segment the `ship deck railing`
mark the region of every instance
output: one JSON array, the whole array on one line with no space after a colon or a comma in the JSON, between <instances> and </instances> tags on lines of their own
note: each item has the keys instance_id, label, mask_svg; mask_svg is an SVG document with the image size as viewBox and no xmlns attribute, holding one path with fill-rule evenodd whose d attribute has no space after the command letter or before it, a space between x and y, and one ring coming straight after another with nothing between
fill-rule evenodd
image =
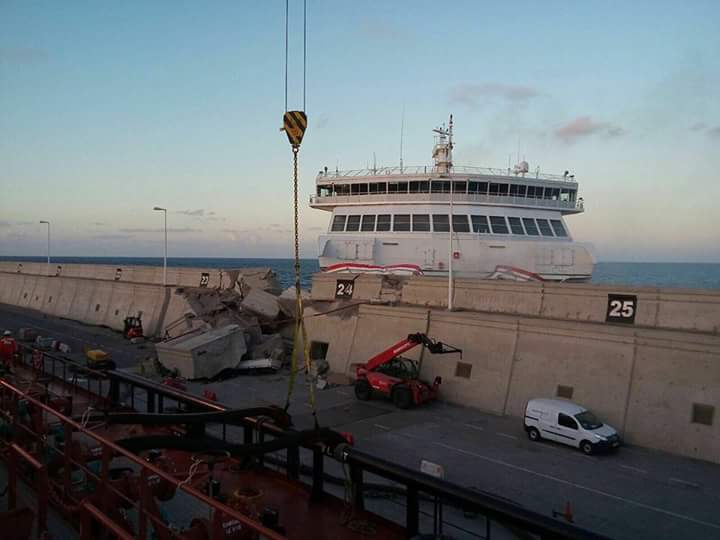
<instances>
[{"instance_id":1,"label":"ship deck railing","mask_svg":"<svg viewBox=\"0 0 720 540\"><path fill-rule=\"evenodd\" d=\"M450 203L450 193L417 193L387 193L325 196L311 195L309 199L310 205L330 205L392 203L415 203L419 204L436 203ZM452 199L454 203L476 203L503 206L518 206L570 211L574 213L584 211L584 204L582 200L568 201L553 199L541 199L525 197L505 196L468 193L452 193Z\"/></svg>"},{"instance_id":2,"label":"ship deck railing","mask_svg":"<svg viewBox=\"0 0 720 540\"><path fill-rule=\"evenodd\" d=\"M453 166L449 173L434 166L399 166L397 167L382 167L347 170L323 170L318 173L317 180L339 180L357 177L411 177L423 175L431 175L435 177L445 177L466 174L491 177L500 177L516 179L539 180L547 180L561 182L576 183L575 175L555 174L545 173L537 171L522 173L515 173L512 169L508 169L468 166Z\"/></svg>"}]
</instances>

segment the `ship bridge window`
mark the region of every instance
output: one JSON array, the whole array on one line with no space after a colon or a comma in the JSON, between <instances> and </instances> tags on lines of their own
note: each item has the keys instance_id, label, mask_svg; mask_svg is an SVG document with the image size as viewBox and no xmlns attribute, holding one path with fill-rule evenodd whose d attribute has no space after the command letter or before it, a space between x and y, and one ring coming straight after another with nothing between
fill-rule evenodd
<instances>
[{"instance_id":1,"label":"ship bridge window","mask_svg":"<svg viewBox=\"0 0 720 540\"><path fill-rule=\"evenodd\" d=\"M334 232L341 232L345 229L346 215L335 215L332 222L331 231Z\"/></svg>"},{"instance_id":2,"label":"ship bridge window","mask_svg":"<svg viewBox=\"0 0 720 540\"><path fill-rule=\"evenodd\" d=\"M415 232L430 232L430 215L424 215L412 214L412 230Z\"/></svg>"},{"instance_id":3,"label":"ship bridge window","mask_svg":"<svg viewBox=\"0 0 720 540\"><path fill-rule=\"evenodd\" d=\"M487 194L488 188L488 182L474 182L470 181L468 188L468 192L472 194Z\"/></svg>"},{"instance_id":4,"label":"ship bridge window","mask_svg":"<svg viewBox=\"0 0 720 540\"><path fill-rule=\"evenodd\" d=\"M536 186L527 186L527 197L530 198L537 198L538 196L536 193L537 190L539 190L541 196L542 192L542 188L536 188Z\"/></svg>"},{"instance_id":5,"label":"ship bridge window","mask_svg":"<svg viewBox=\"0 0 720 540\"><path fill-rule=\"evenodd\" d=\"M517 197L525 197L526 195L526 190L527 186L523 185L515 184L511 184L510 187L510 193L509 191L510 196Z\"/></svg>"},{"instance_id":6,"label":"ship bridge window","mask_svg":"<svg viewBox=\"0 0 720 540\"><path fill-rule=\"evenodd\" d=\"M361 183L359 184L352 184L351 187L351 191L352 195L368 194L368 184Z\"/></svg>"},{"instance_id":7,"label":"ship bridge window","mask_svg":"<svg viewBox=\"0 0 720 540\"><path fill-rule=\"evenodd\" d=\"M548 236L552 237L553 233L551 228L547 219L543 219L537 218L536 221L541 232L542 236Z\"/></svg>"},{"instance_id":8,"label":"ship bridge window","mask_svg":"<svg viewBox=\"0 0 720 540\"><path fill-rule=\"evenodd\" d=\"M429 193L430 189L430 181L413 181L409 183L409 189L410 193Z\"/></svg>"},{"instance_id":9,"label":"ship bridge window","mask_svg":"<svg viewBox=\"0 0 720 540\"><path fill-rule=\"evenodd\" d=\"M539 232L536 225L534 220L531 218L522 218L523 223L526 231L528 235L534 236L538 236ZM531 187L533 186L528 186Z\"/></svg>"},{"instance_id":10,"label":"ship bridge window","mask_svg":"<svg viewBox=\"0 0 720 540\"><path fill-rule=\"evenodd\" d=\"M489 190L489 194L491 195L504 196L508 195L509 189L509 185L507 184L490 183Z\"/></svg>"},{"instance_id":11,"label":"ship bridge window","mask_svg":"<svg viewBox=\"0 0 720 540\"><path fill-rule=\"evenodd\" d=\"M350 195L350 185L346 184L339 184L335 186L335 191L336 195L344 196L349 195Z\"/></svg>"},{"instance_id":12,"label":"ship bridge window","mask_svg":"<svg viewBox=\"0 0 720 540\"><path fill-rule=\"evenodd\" d=\"M346 228L346 232L352 232L359 230L361 215L349 215L347 221Z\"/></svg>"},{"instance_id":13,"label":"ship bridge window","mask_svg":"<svg viewBox=\"0 0 720 540\"><path fill-rule=\"evenodd\" d=\"M379 182L381 183L370 183L369 186L369 192L372 194L383 194L387 192L387 183L383 182Z\"/></svg>"},{"instance_id":14,"label":"ship bridge window","mask_svg":"<svg viewBox=\"0 0 720 540\"><path fill-rule=\"evenodd\" d=\"M559 200L560 196L560 189L558 188L546 188L545 198L546 198L554 200Z\"/></svg>"},{"instance_id":15,"label":"ship bridge window","mask_svg":"<svg viewBox=\"0 0 720 540\"><path fill-rule=\"evenodd\" d=\"M408 182L388 182L388 193L408 193Z\"/></svg>"},{"instance_id":16,"label":"ship bridge window","mask_svg":"<svg viewBox=\"0 0 720 540\"><path fill-rule=\"evenodd\" d=\"M509 231L504 216L490 216L490 222L493 233L498 234L508 234Z\"/></svg>"},{"instance_id":17,"label":"ship bridge window","mask_svg":"<svg viewBox=\"0 0 720 540\"><path fill-rule=\"evenodd\" d=\"M482 215L472 215L471 217L473 232L478 233L483 233L485 234L490 233L487 217Z\"/></svg>"},{"instance_id":18,"label":"ship bridge window","mask_svg":"<svg viewBox=\"0 0 720 540\"><path fill-rule=\"evenodd\" d=\"M550 220L550 223L554 232L556 236L561 237L566 237L567 235L566 231L561 221L559 220Z\"/></svg>"},{"instance_id":19,"label":"ship bridge window","mask_svg":"<svg viewBox=\"0 0 720 540\"><path fill-rule=\"evenodd\" d=\"M382 232L386 231L390 231L391 227L391 215L387 214L382 214L377 216L376 231Z\"/></svg>"},{"instance_id":20,"label":"ship bridge window","mask_svg":"<svg viewBox=\"0 0 720 540\"><path fill-rule=\"evenodd\" d=\"M376 217L375 215L363 215L361 225L361 231L366 232L370 232L374 231L375 227L375 223Z\"/></svg>"},{"instance_id":21,"label":"ship bridge window","mask_svg":"<svg viewBox=\"0 0 720 540\"><path fill-rule=\"evenodd\" d=\"M431 193L450 193L450 181L431 181Z\"/></svg>"},{"instance_id":22,"label":"ship bridge window","mask_svg":"<svg viewBox=\"0 0 720 540\"><path fill-rule=\"evenodd\" d=\"M397 232L403 232L410 231L410 214L395 214L394 219L393 230Z\"/></svg>"},{"instance_id":23,"label":"ship bridge window","mask_svg":"<svg viewBox=\"0 0 720 540\"><path fill-rule=\"evenodd\" d=\"M459 215L453 214L452 218L453 226L453 232L470 232L470 229L468 221L468 215Z\"/></svg>"},{"instance_id":24,"label":"ship bridge window","mask_svg":"<svg viewBox=\"0 0 720 540\"><path fill-rule=\"evenodd\" d=\"M512 233L518 235L523 235L525 234L520 218L514 217L508 217L508 220Z\"/></svg>"},{"instance_id":25,"label":"ship bridge window","mask_svg":"<svg viewBox=\"0 0 720 540\"><path fill-rule=\"evenodd\" d=\"M449 232L449 219L448 215L440 214L433 214L432 217L433 224L433 228L434 232Z\"/></svg>"},{"instance_id":26,"label":"ship bridge window","mask_svg":"<svg viewBox=\"0 0 720 540\"><path fill-rule=\"evenodd\" d=\"M468 183L465 181L454 181L452 187L453 193L461 194L465 194L467 191Z\"/></svg>"},{"instance_id":27,"label":"ship bridge window","mask_svg":"<svg viewBox=\"0 0 720 540\"><path fill-rule=\"evenodd\" d=\"M327 197L332 195L333 194L329 186L318 186L317 191L317 195L321 197Z\"/></svg>"},{"instance_id":28,"label":"ship bridge window","mask_svg":"<svg viewBox=\"0 0 720 540\"><path fill-rule=\"evenodd\" d=\"M574 193L573 190L565 189L564 188L560 190L560 201L564 201L567 202L575 199L573 198L575 197L571 198L571 193Z\"/></svg>"}]
</instances>

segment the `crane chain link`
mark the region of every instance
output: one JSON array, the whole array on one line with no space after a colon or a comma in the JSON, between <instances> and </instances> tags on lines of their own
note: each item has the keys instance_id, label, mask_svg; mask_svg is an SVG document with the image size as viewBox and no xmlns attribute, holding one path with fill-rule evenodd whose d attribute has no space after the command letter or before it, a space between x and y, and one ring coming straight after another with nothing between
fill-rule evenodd
<instances>
[{"instance_id":1,"label":"crane chain link","mask_svg":"<svg viewBox=\"0 0 720 540\"><path fill-rule=\"evenodd\" d=\"M301 269L299 243L299 227L298 186L299 182L298 161L299 145L292 145L293 157L293 185L294 237L294 260L296 301L296 311L291 364L291 370L285 410L289 408L298 370L297 361L297 352L298 340L302 338L304 366L306 377L309 376L311 366L309 344L304 319L304 308L302 300L301 279ZM309 391L310 402L315 428L319 427L316 411L315 389L313 382L310 378Z\"/></svg>"}]
</instances>

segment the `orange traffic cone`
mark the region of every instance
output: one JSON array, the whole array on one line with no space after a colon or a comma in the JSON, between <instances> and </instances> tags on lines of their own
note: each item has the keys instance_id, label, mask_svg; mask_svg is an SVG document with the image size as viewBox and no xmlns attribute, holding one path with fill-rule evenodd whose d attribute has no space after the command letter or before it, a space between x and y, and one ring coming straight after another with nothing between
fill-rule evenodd
<instances>
[{"instance_id":1,"label":"orange traffic cone","mask_svg":"<svg viewBox=\"0 0 720 540\"><path fill-rule=\"evenodd\" d=\"M564 508L563 512L553 511L553 517L561 517L565 519L568 523L574 523L573 510L572 512L571 502L567 501Z\"/></svg>"}]
</instances>

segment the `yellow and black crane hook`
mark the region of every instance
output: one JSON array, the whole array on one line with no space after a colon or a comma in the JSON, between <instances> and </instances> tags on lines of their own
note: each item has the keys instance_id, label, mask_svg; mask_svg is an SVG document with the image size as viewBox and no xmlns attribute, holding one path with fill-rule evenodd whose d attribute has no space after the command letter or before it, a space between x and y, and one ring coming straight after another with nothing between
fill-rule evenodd
<instances>
[{"instance_id":1,"label":"yellow and black crane hook","mask_svg":"<svg viewBox=\"0 0 720 540\"><path fill-rule=\"evenodd\" d=\"M299 233L298 186L299 182L298 163L298 154L308 123L305 108L306 99L307 1L303 1L303 110L288 110L288 72L289 0L286 0L285 37L285 111L283 115L283 126L280 130L285 131L293 153L293 207L294 229L294 259L296 302L295 323L291 361L291 370L285 407L288 411L298 370L298 344L302 341L303 366L307 377L309 374L311 365L309 344L304 319L304 309L302 300L301 281L301 268L299 246ZM311 380L309 386L310 401L315 427L319 427L316 411L314 384Z\"/></svg>"}]
</instances>

